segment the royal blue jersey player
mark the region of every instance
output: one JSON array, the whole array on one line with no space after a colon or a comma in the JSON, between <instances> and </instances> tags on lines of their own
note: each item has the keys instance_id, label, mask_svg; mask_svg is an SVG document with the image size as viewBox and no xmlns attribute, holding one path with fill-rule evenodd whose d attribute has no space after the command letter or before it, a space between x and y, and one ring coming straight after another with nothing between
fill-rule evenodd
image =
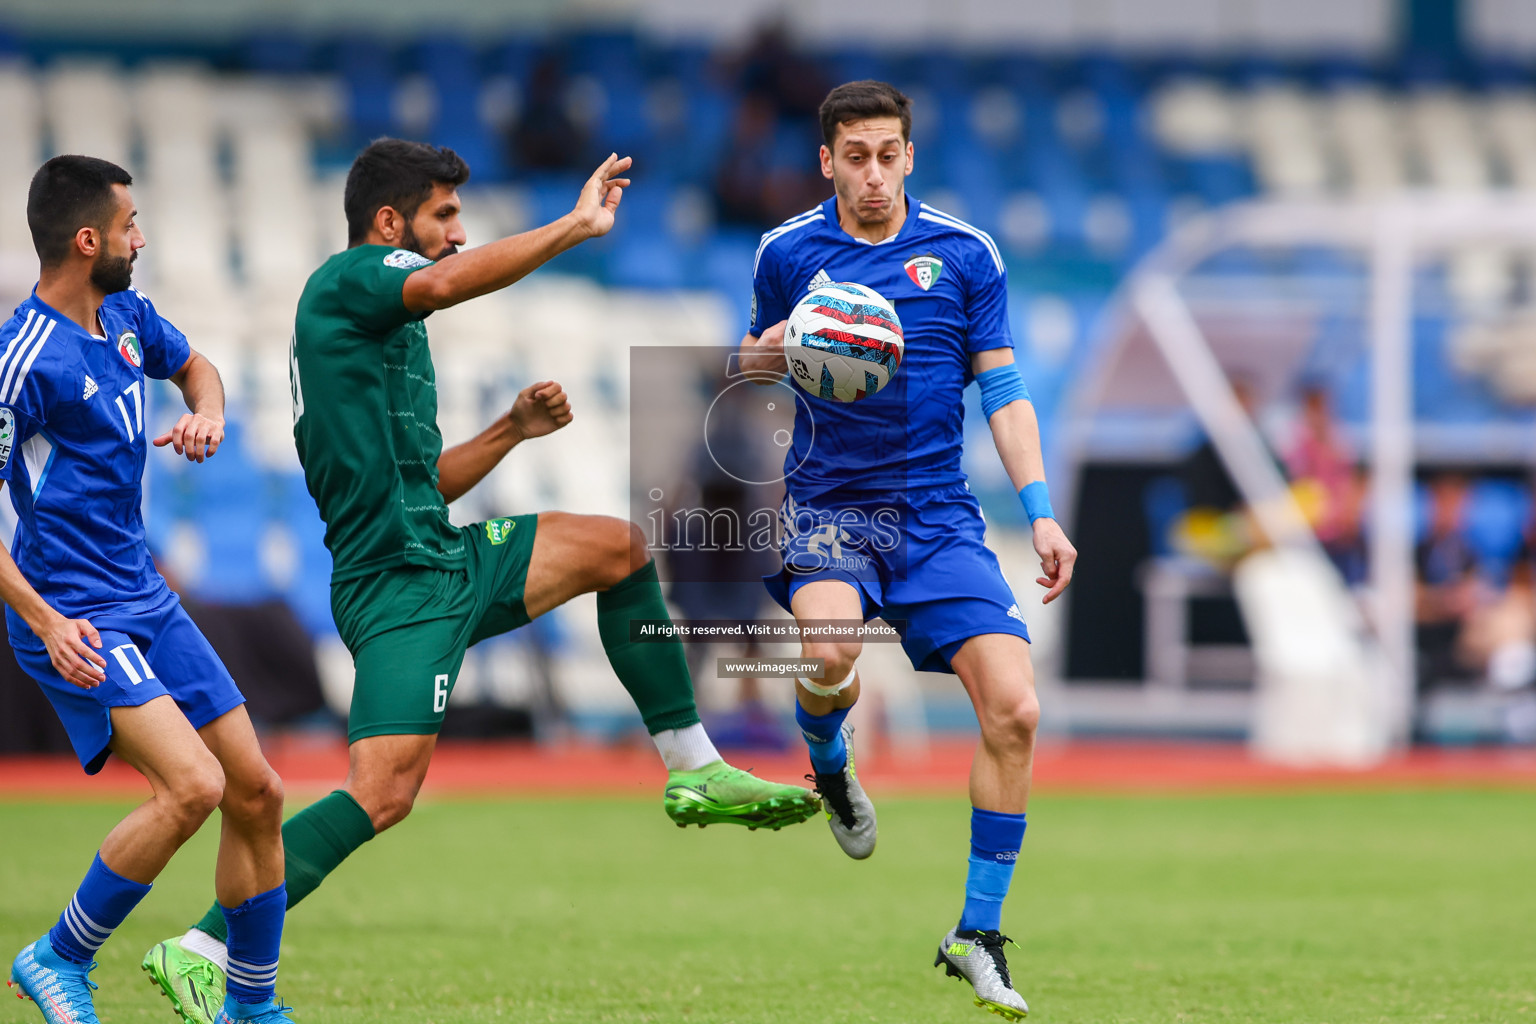
<instances>
[{"instance_id":1,"label":"royal blue jersey player","mask_svg":"<svg viewBox=\"0 0 1536 1024\"><path fill-rule=\"evenodd\" d=\"M217 370L131 286L132 264L143 242L125 170L104 160L60 155L43 165L31 182L26 213L41 265L38 285L0 330L0 484L7 484L19 520L11 554L0 553L0 593L16 658L53 703L85 771L94 775L113 753L143 774L154 794L106 835L79 888L50 931L16 955L8 982L20 996L34 1001L48 1024L96 1024L89 975L96 951L141 899L168 860L217 807L224 821L213 888L229 919L230 991L222 1007L203 1008L216 1021L288 1022L272 997L285 906L281 782L263 757L237 686L151 562L140 511L146 451L146 379L168 379L180 388L191 411L154 442L199 463L216 452L224 436L223 392Z\"/></svg>"},{"instance_id":2,"label":"royal blue jersey player","mask_svg":"<svg viewBox=\"0 0 1536 1024\"><path fill-rule=\"evenodd\" d=\"M1023 616L994 554L985 547L983 518L961 470L963 391L974 379L1002 461L1028 512L1048 603L1069 584L1076 555L1049 508L1036 418L1014 361L1007 314L1006 268L989 235L904 193L904 180L913 168L909 99L886 83L863 81L838 86L820 107L822 173L833 182L835 196L764 235L754 270L752 324L742 343L742 368L765 382L782 378L784 321L806 291L833 281L869 285L892 302L904 327L905 351L900 371L880 393L849 405L814 399L801 405L785 467L788 494L781 514L783 570L768 580L771 594L806 627L824 620L885 619L900 630L904 648L916 669L956 673L973 701L983 735L971 771L971 855L962 915L942 941L935 964L973 984L977 1004L1013 1021L1028 1011L1010 979L1000 928L1001 907L1023 837L1038 709ZM877 840L874 808L857 780L846 716L859 695L858 640L805 639L802 654L825 660L823 678L798 680L796 709L833 834L848 856L869 857Z\"/></svg>"}]
</instances>

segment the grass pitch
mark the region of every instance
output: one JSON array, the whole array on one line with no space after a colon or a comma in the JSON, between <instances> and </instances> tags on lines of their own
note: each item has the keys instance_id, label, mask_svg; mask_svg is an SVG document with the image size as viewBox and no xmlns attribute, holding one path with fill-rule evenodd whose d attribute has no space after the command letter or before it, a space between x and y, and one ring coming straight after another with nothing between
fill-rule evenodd
<instances>
[{"instance_id":1,"label":"grass pitch","mask_svg":"<svg viewBox=\"0 0 1536 1024\"><path fill-rule=\"evenodd\" d=\"M968 809L963 798L880 800L881 845L872 860L855 864L841 855L819 819L776 834L719 827L678 831L655 801L428 801L405 823L361 850L288 920L280 989L302 1024L538 1022L909 1022L996 1021L970 1004L967 987L930 967L936 943L958 914L965 864ZM1043 797L1036 800L1004 926L1024 947L1009 954L1034 1022L1536 1022L1536 800L1530 792L1432 792L1140 798ZM51 924L124 804L0 802L0 949L7 958ZM136 967L147 946L195 921L209 898L215 831L208 828L176 859L139 910L101 952L96 1003L106 1024L176 1020ZM41 1020L34 1007L5 998L0 1022Z\"/></svg>"}]
</instances>

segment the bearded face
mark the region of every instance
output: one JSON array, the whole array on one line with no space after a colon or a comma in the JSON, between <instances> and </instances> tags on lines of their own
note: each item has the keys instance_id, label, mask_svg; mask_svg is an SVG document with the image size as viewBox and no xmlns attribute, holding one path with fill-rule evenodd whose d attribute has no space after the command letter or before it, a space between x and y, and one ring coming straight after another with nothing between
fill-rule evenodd
<instances>
[{"instance_id":1,"label":"bearded face","mask_svg":"<svg viewBox=\"0 0 1536 1024\"><path fill-rule=\"evenodd\" d=\"M90 273L90 280L93 286L106 295L126 290L132 285L132 265L137 259L137 250L131 250L127 256L110 252L110 243L104 243L104 250L92 265Z\"/></svg>"},{"instance_id":2,"label":"bearded face","mask_svg":"<svg viewBox=\"0 0 1536 1024\"><path fill-rule=\"evenodd\" d=\"M434 261L439 261L458 252L458 246L444 241L441 249L434 253L426 251L420 237L414 229L413 221L406 221L402 239L402 247Z\"/></svg>"}]
</instances>

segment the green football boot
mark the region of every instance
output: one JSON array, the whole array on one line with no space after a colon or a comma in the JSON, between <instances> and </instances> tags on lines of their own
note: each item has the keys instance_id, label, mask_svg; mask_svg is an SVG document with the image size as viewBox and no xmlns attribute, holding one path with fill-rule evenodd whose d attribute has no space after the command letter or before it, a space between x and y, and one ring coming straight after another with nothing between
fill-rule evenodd
<instances>
[{"instance_id":1,"label":"green football boot","mask_svg":"<svg viewBox=\"0 0 1536 1024\"><path fill-rule=\"evenodd\" d=\"M151 983L159 987L177 1014L189 1024L214 1024L225 1003L225 973L209 959L184 948L179 938L171 938L155 945L145 956L140 968L149 974Z\"/></svg>"},{"instance_id":2,"label":"green football boot","mask_svg":"<svg viewBox=\"0 0 1536 1024\"><path fill-rule=\"evenodd\" d=\"M679 827L695 824L702 828L709 824L738 824L753 830L764 828L775 830L807 820L818 812L820 804L814 793L802 787L765 781L719 760L696 770L670 772L663 802L666 812Z\"/></svg>"}]
</instances>

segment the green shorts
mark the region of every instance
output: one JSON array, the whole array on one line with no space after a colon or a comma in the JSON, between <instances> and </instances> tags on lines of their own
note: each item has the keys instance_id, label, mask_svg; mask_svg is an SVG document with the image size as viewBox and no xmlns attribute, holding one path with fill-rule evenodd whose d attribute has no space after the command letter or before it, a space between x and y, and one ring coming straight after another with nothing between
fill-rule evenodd
<instances>
[{"instance_id":1,"label":"green shorts","mask_svg":"<svg viewBox=\"0 0 1536 1024\"><path fill-rule=\"evenodd\" d=\"M515 629L530 622L523 598L536 533L537 515L490 520L461 528L466 542L466 567L456 571L406 567L332 584L331 604L339 634L355 660L355 679L348 724L348 742L379 735L431 735L440 730L446 706L467 649L480 640Z\"/></svg>"}]
</instances>

